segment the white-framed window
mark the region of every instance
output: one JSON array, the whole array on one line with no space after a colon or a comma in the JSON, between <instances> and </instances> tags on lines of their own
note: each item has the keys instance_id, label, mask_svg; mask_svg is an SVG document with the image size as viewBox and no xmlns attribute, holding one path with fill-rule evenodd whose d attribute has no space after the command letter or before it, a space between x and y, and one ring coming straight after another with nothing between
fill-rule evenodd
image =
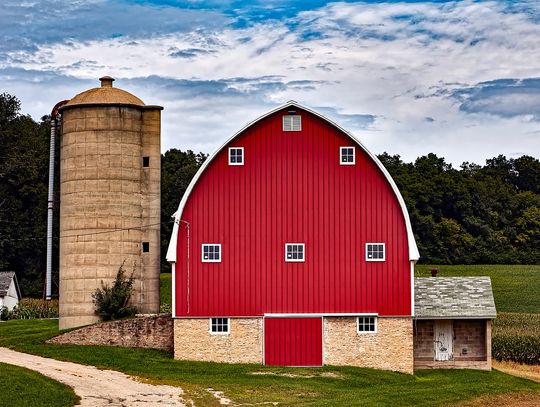
<instances>
[{"instance_id":1,"label":"white-framed window","mask_svg":"<svg viewBox=\"0 0 540 407\"><path fill-rule=\"evenodd\" d=\"M201 249L201 258L202 262L221 262L221 244L202 244Z\"/></svg>"},{"instance_id":2,"label":"white-framed window","mask_svg":"<svg viewBox=\"0 0 540 407\"><path fill-rule=\"evenodd\" d=\"M210 318L210 333L213 334L230 334L230 318L219 317L217 318Z\"/></svg>"},{"instance_id":3,"label":"white-framed window","mask_svg":"<svg viewBox=\"0 0 540 407\"><path fill-rule=\"evenodd\" d=\"M358 334L367 333L376 333L377 331L377 317L373 316L369 316L365 317L358 317L357 320L357 332Z\"/></svg>"},{"instance_id":4,"label":"white-framed window","mask_svg":"<svg viewBox=\"0 0 540 407\"><path fill-rule=\"evenodd\" d=\"M366 243L366 261L385 261L385 243Z\"/></svg>"},{"instance_id":5,"label":"white-framed window","mask_svg":"<svg viewBox=\"0 0 540 407\"><path fill-rule=\"evenodd\" d=\"M285 262L305 262L305 244L301 243L285 243Z\"/></svg>"},{"instance_id":6,"label":"white-framed window","mask_svg":"<svg viewBox=\"0 0 540 407\"><path fill-rule=\"evenodd\" d=\"M344 146L340 147L340 164L343 165L354 165L355 163L355 148L350 146Z\"/></svg>"},{"instance_id":7,"label":"white-framed window","mask_svg":"<svg viewBox=\"0 0 540 407\"><path fill-rule=\"evenodd\" d=\"M283 118L283 131L301 131L302 127L301 122L301 116L299 115L290 114L288 115L284 115Z\"/></svg>"},{"instance_id":8,"label":"white-framed window","mask_svg":"<svg viewBox=\"0 0 540 407\"><path fill-rule=\"evenodd\" d=\"M229 165L244 165L244 148L242 147L230 147L229 150L229 157L228 161Z\"/></svg>"}]
</instances>

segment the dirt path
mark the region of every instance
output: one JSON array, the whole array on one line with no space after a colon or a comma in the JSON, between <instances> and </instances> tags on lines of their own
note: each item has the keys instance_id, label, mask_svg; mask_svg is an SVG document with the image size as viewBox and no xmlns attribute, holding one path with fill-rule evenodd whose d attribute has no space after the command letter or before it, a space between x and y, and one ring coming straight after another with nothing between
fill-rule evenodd
<instances>
[{"instance_id":1,"label":"dirt path","mask_svg":"<svg viewBox=\"0 0 540 407\"><path fill-rule=\"evenodd\" d=\"M6 363L23 367L39 372L44 375L72 387L77 395L81 397L81 406L97 407L106 406L114 407L119 406L141 407L156 406L185 406L181 401L180 395L183 391L177 387L162 385L153 385L139 382L123 373L109 370L100 370L95 367L66 362L27 354L0 347L0 362Z\"/></svg>"}]
</instances>

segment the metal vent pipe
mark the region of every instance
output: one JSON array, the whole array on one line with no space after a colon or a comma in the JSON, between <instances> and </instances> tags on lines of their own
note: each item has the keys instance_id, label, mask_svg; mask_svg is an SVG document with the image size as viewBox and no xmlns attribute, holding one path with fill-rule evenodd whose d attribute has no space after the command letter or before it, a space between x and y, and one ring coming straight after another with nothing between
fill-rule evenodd
<instances>
[{"instance_id":1,"label":"metal vent pipe","mask_svg":"<svg viewBox=\"0 0 540 407\"><path fill-rule=\"evenodd\" d=\"M45 296L46 300L50 300L52 296L52 257L53 235L53 219L54 197L54 175L55 153L55 142L57 126L58 109L69 101L67 99L56 104L53 109L51 115L50 147L49 162L48 202L47 211L47 236L46 273Z\"/></svg>"}]
</instances>

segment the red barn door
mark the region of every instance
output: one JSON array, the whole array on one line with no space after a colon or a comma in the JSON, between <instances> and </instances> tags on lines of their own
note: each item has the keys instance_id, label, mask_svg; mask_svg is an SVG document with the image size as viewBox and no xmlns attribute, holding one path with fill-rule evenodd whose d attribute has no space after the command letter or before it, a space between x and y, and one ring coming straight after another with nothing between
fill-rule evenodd
<instances>
[{"instance_id":1,"label":"red barn door","mask_svg":"<svg viewBox=\"0 0 540 407\"><path fill-rule=\"evenodd\" d=\"M265 365L293 366L322 366L322 318L265 318Z\"/></svg>"}]
</instances>

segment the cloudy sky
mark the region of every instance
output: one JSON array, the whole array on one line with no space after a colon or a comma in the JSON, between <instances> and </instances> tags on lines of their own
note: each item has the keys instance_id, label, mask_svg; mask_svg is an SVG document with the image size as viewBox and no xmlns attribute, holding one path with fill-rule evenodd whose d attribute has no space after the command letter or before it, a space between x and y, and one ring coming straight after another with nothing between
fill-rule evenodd
<instances>
[{"instance_id":1,"label":"cloudy sky","mask_svg":"<svg viewBox=\"0 0 540 407\"><path fill-rule=\"evenodd\" d=\"M485 159L501 154L512 157L528 154L540 158L540 1L439 2L401 1L338 2L289 0L236 1L118 0L2 0L0 11L0 90L16 95L22 101L23 111L38 119L49 112L54 104L98 84L97 78L106 74L116 78L115 85L136 94L148 104L164 105L162 133L163 151L174 148L211 152L245 124L270 109L292 99L321 112L356 134L375 154L386 151L410 160L433 151L458 167L464 160L483 164Z\"/></svg>"}]
</instances>

